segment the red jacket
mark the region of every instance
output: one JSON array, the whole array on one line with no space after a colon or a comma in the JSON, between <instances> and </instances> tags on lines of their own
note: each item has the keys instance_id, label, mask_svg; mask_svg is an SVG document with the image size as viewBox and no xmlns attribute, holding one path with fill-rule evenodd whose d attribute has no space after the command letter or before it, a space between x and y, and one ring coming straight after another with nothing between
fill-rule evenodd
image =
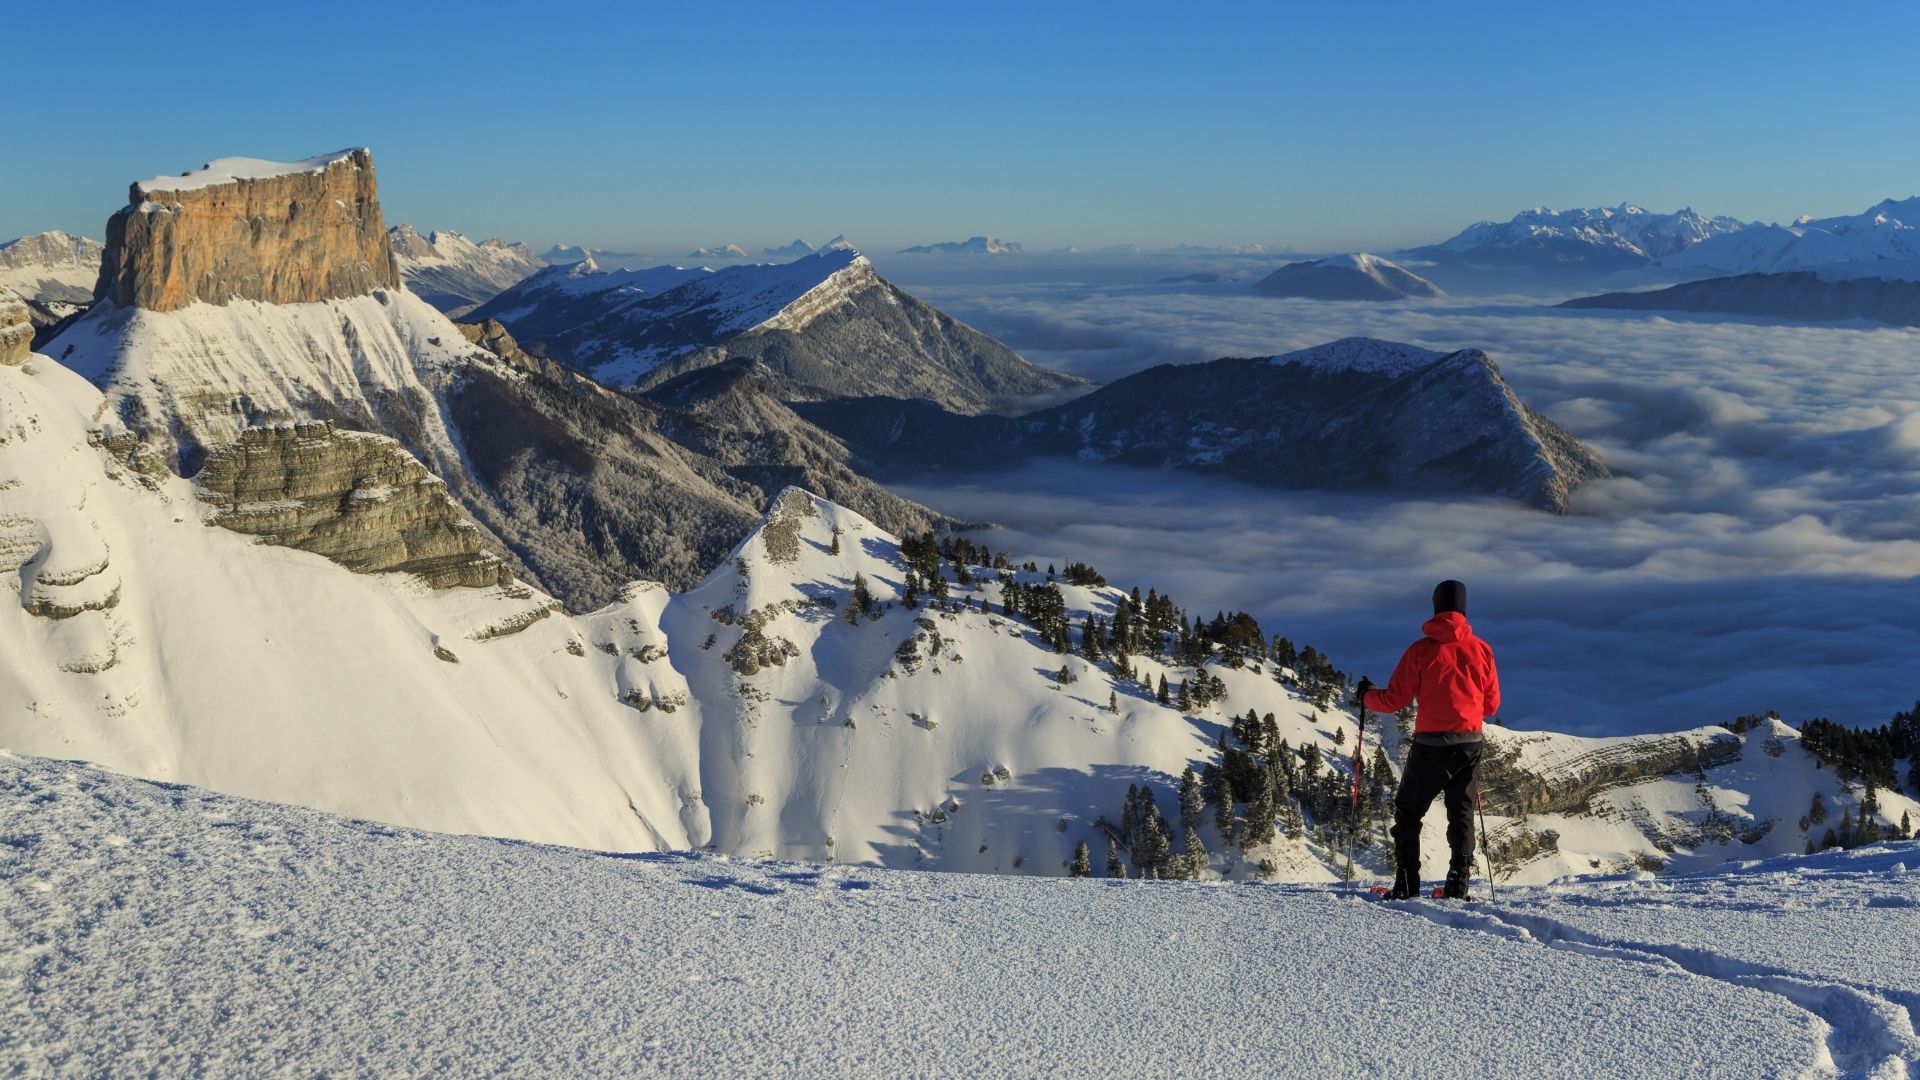
<instances>
[{"instance_id":1,"label":"red jacket","mask_svg":"<svg viewBox=\"0 0 1920 1080\"><path fill-rule=\"evenodd\" d=\"M1474 634L1464 615L1445 611L1422 625L1424 636L1409 647L1397 665L1386 688L1369 690L1363 700L1366 708L1380 712L1396 712L1417 700L1419 706L1415 727L1416 734L1426 732L1464 733L1481 731L1484 719L1497 713L1501 703L1498 676L1492 649Z\"/></svg>"}]
</instances>

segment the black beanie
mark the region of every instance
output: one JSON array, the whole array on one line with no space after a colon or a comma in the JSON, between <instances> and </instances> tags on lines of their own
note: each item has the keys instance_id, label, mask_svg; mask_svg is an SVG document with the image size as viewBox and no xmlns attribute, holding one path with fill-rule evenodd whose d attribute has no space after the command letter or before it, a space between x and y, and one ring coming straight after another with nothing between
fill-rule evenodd
<instances>
[{"instance_id":1,"label":"black beanie","mask_svg":"<svg viewBox=\"0 0 1920 1080\"><path fill-rule=\"evenodd\" d=\"M1435 615L1445 612L1456 612L1464 615L1466 610L1466 586L1460 581L1448 579L1436 586L1432 598Z\"/></svg>"}]
</instances>

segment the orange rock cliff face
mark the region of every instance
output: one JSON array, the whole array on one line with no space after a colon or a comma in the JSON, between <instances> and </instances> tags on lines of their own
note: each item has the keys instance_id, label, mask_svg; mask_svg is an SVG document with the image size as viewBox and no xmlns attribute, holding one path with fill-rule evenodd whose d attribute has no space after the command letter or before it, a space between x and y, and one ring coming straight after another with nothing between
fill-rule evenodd
<instances>
[{"instance_id":1,"label":"orange rock cliff face","mask_svg":"<svg viewBox=\"0 0 1920 1080\"><path fill-rule=\"evenodd\" d=\"M238 299L277 303L301 303L368 294L379 288L399 288L400 278L382 218L370 151L356 148L300 172L211 182L184 177L171 189L165 179L132 184L129 205L111 216L96 296L120 306L169 312L199 301L223 305Z\"/></svg>"}]
</instances>

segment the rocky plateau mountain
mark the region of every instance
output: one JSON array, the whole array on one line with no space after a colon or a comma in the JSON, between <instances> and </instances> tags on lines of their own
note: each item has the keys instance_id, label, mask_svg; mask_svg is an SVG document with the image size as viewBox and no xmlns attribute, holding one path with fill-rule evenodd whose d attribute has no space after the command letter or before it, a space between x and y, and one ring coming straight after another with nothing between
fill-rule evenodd
<instances>
[{"instance_id":1,"label":"rocky plateau mountain","mask_svg":"<svg viewBox=\"0 0 1920 1080\"><path fill-rule=\"evenodd\" d=\"M387 552L432 548L408 532L419 527L444 540L455 526L427 515L420 500L379 501L338 491L339 514L321 522L315 516L340 476L363 477L373 489L427 490L386 477L400 465L360 456L357 432L387 437L466 514L477 545L515 575L581 610L601 606L637 577L690 586L751 528L774 493L793 479L811 480L903 528L926 528L940 519L876 487L839 476L851 454L789 413L773 431L736 426L725 464L664 435L669 410L600 385L577 371L526 355L500 324L459 327L408 290L362 274L365 263L311 256L377 234L377 251L393 258L378 203L371 155L356 151L292 164L226 159L185 180L182 201L116 215L159 214L170 224L136 227L167 238L165 245L109 246L103 275L126 303L108 297L47 344L49 354L103 390L99 439L128 468L157 482L169 475L208 475L219 491L235 460L252 461L288 437L256 432L299 430L289 491L317 493L239 499L220 523L255 528L274 542L340 555L335 533L360 529L362 547ZM182 294L181 266L219 267L216 280L247 283L223 303ZM255 243L248 216L268 202L277 208L273 226ZM308 252L309 277L279 264L286 251ZM357 283L362 292L311 300L313 290L342 291ZM170 199L155 180L135 191ZM385 559L355 556L348 564L373 567ZM334 199L353 194L349 217ZM682 418L675 431L700 427Z\"/></svg>"}]
</instances>

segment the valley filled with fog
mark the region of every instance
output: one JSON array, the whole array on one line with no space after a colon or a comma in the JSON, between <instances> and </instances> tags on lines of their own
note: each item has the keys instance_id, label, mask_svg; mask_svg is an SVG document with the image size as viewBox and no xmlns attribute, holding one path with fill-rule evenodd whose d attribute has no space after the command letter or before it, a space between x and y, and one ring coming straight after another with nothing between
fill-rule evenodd
<instances>
[{"instance_id":1,"label":"valley filled with fog","mask_svg":"<svg viewBox=\"0 0 1920 1080\"><path fill-rule=\"evenodd\" d=\"M1522 398L1601 452L1616 477L1581 487L1566 517L1499 500L1281 492L1183 474L1058 463L985 477L925 476L899 490L948 514L1005 525L994 545L1059 560L1086 558L1119 584L1168 589L1195 613L1250 609L1268 629L1319 645L1345 667L1381 678L1418 627L1432 582L1451 575L1470 582L1475 622L1501 652L1509 724L1596 734L1668 730L1776 708L1792 723L1818 716L1873 725L1911 704L1913 656L1920 655L1920 502L1910 479L1920 460L1920 396L1911 377L1920 331L1550 309L1575 292L1360 304L1262 298L1246 291L1253 266L1228 283L1158 283L1193 270L1186 260L1054 259L1050 281L1035 281L1034 263L997 272L991 260L886 259L883 269L935 304L1047 366L1103 382L1161 363L1279 353L1350 335L1489 352Z\"/></svg>"}]
</instances>

